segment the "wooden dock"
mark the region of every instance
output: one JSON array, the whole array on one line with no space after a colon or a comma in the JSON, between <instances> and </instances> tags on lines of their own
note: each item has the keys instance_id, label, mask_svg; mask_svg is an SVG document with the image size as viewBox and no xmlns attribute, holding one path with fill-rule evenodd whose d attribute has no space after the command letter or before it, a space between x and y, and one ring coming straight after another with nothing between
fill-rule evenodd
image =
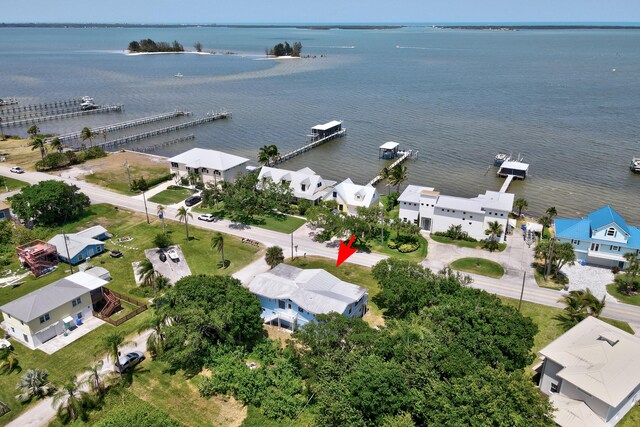
<instances>
[{"instance_id":1,"label":"wooden dock","mask_svg":"<svg viewBox=\"0 0 640 427\"><path fill-rule=\"evenodd\" d=\"M505 193L508 189L508 188L515 177L514 175L508 175L505 180L505 181L499 191L501 193Z\"/></svg>"},{"instance_id":2,"label":"wooden dock","mask_svg":"<svg viewBox=\"0 0 640 427\"><path fill-rule=\"evenodd\" d=\"M42 110L26 111L16 113L8 114L4 114L4 112L0 112L3 120L8 122L12 121L16 121L51 115L57 115L82 111L81 106L72 106L68 107L58 107L46 110Z\"/></svg>"},{"instance_id":3,"label":"wooden dock","mask_svg":"<svg viewBox=\"0 0 640 427\"><path fill-rule=\"evenodd\" d=\"M193 120L175 125L149 131L134 135L116 139L111 141L107 141L99 144L94 144L95 146L99 146L105 149L112 148L132 142L138 141L144 139L161 135L195 126L217 120L224 119L231 117L231 113L227 112L223 112L219 113L210 113L203 117Z\"/></svg>"},{"instance_id":4,"label":"wooden dock","mask_svg":"<svg viewBox=\"0 0 640 427\"><path fill-rule=\"evenodd\" d=\"M125 129L165 120L183 116L190 116L192 112L184 112L176 109L175 111L141 118L118 123L110 125L93 128L92 131L97 134ZM57 137L63 144L80 139L80 131L61 135ZM55 138L48 138L45 142L50 142Z\"/></svg>"},{"instance_id":5,"label":"wooden dock","mask_svg":"<svg viewBox=\"0 0 640 427\"><path fill-rule=\"evenodd\" d=\"M34 117L12 121L4 122L3 124L8 127L15 126L20 126L38 123L38 122L62 119L109 112L120 112L123 108L123 104L118 104L116 105L108 105L96 109L83 111L77 111L68 113L51 115Z\"/></svg>"},{"instance_id":6,"label":"wooden dock","mask_svg":"<svg viewBox=\"0 0 640 427\"><path fill-rule=\"evenodd\" d=\"M396 166L402 163L410 158L418 159L418 151L408 150L403 151L399 151L400 157L395 160L389 167L389 170ZM382 176L378 175L372 179L368 184L374 186L382 180Z\"/></svg>"},{"instance_id":7,"label":"wooden dock","mask_svg":"<svg viewBox=\"0 0 640 427\"><path fill-rule=\"evenodd\" d=\"M320 139L315 140L307 144L280 157L272 163L275 166L284 162L292 158L302 154L331 140L336 138L343 137L346 133L346 129L342 129L342 130Z\"/></svg>"},{"instance_id":8,"label":"wooden dock","mask_svg":"<svg viewBox=\"0 0 640 427\"><path fill-rule=\"evenodd\" d=\"M55 108L78 106L83 102L80 98L53 101L46 103L34 104L15 107L17 106L13 106L19 103L14 97L7 101L12 102L8 104L6 103L0 104L0 109L1 107L4 113L16 113L40 110Z\"/></svg>"},{"instance_id":9,"label":"wooden dock","mask_svg":"<svg viewBox=\"0 0 640 427\"><path fill-rule=\"evenodd\" d=\"M166 141L150 146L137 148L132 148L128 150L138 152L145 153L156 150L163 147L183 142L195 139L194 133L189 135L185 136Z\"/></svg>"}]
</instances>

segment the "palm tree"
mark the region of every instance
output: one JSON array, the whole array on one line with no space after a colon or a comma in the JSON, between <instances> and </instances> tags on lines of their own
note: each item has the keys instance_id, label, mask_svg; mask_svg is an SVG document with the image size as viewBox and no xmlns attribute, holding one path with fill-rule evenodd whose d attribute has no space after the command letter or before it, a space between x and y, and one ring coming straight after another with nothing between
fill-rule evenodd
<instances>
[{"instance_id":1,"label":"palm tree","mask_svg":"<svg viewBox=\"0 0 640 427\"><path fill-rule=\"evenodd\" d=\"M396 191L399 192L400 187L403 183L407 181L408 177L408 170L406 166L401 164L398 164L391 169L391 175L389 181L391 185L396 185Z\"/></svg>"},{"instance_id":2,"label":"palm tree","mask_svg":"<svg viewBox=\"0 0 640 427\"><path fill-rule=\"evenodd\" d=\"M218 232L214 233L211 239L211 246L212 250L214 250L220 253L221 253L221 257L222 261L221 262L222 268L226 268L226 263L224 255L224 237L222 233Z\"/></svg>"},{"instance_id":3,"label":"palm tree","mask_svg":"<svg viewBox=\"0 0 640 427\"><path fill-rule=\"evenodd\" d=\"M52 150L57 150L58 152L62 152L63 148L63 145L61 141L57 136L56 138L55 138L51 141L49 145Z\"/></svg>"},{"instance_id":4,"label":"palm tree","mask_svg":"<svg viewBox=\"0 0 640 427\"><path fill-rule=\"evenodd\" d=\"M20 380L16 386L16 389L21 392L14 398L21 402L27 401L34 397L40 398L49 395L55 388L48 380L48 370L32 369L28 369L25 374L22 375Z\"/></svg>"},{"instance_id":5,"label":"palm tree","mask_svg":"<svg viewBox=\"0 0 640 427\"><path fill-rule=\"evenodd\" d=\"M150 223L147 206L145 193L149 188L148 184L144 177L140 177L139 179L134 179L131 185L131 189L134 191L139 191L142 193L145 211L147 223L148 224Z\"/></svg>"},{"instance_id":6,"label":"palm tree","mask_svg":"<svg viewBox=\"0 0 640 427\"><path fill-rule=\"evenodd\" d=\"M269 149L270 146L265 145L259 149L258 158L258 162L269 167L270 163L271 157Z\"/></svg>"},{"instance_id":7,"label":"palm tree","mask_svg":"<svg viewBox=\"0 0 640 427\"><path fill-rule=\"evenodd\" d=\"M120 332L114 331L102 337L102 339L98 347L98 351L103 353L107 353L107 358L113 360L115 366L119 368L120 367L119 358L120 352L118 347L130 344L135 344L131 341L125 341L123 334ZM120 372L121 379L124 373Z\"/></svg>"},{"instance_id":8,"label":"palm tree","mask_svg":"<svg viewBox=\"0 0 640 427\"><path fill-rule=\"evenodd\" d=\"M279 159L280 155L281 155L277 146L275 145L269 145L269 153L271 160L272 163L275 164L275 162Z\"/></svg>"},{"instance_id":9,"label":"palm tree","mask_svg":"<svg viewBox=\"0 0 640 427\"><path fill-rule=\"evenodd\" d=\"M164 205L158 204L156 209L157 211L158 216L161 218L163 229L163 234L165 234L165 221L164 217L165 209Z\"/></svg>"},{"instance_id":10,"label":"palm tree","mask_svg":"<svg viewBox=\"0 0 640 427\"><path fill-rule=\"evenodd\" d=\"M484 246L492 252L498 248L499 236L501 236L503 232L503 226L497 221L493 221L488 223L488 227L485 231L485 235L488 235Z\"/></svg>"},{"instance_id":11,"label":"palm tree","mask_svg":"<svg viewBox=\"0 0 640 427\"><path fill-rule=\"evenodd\" d=\"M159 313L156 313L140 326L138 330L140 333L151 329L152 331L147 340L147 349L151 354L153 358L163 353L164 349L164 341L166 337L164 329L167 324L165 316Z\"/></svg>"},{"instance_id":12,"label":"palm tree","mask_svg":"<svg viewBox=\"0 0 640 427\"><path fill-rule=\"evenodd\" d=\"M92 138L96 136L93 132L90 127L85 127L81 130L80 137L82 141L86 141L88 139L90 142L91 147L92 145Z\"/></svg>"},{"instance_id":13,"label":"palm tree","mask_svg":"<svg viewBox=\"0 0 640 427\"><path fill-rule=\"evenodd\" d=\"M528 203L526 199L523 198L519 198L515 200L514 205L518 210L518 217L522 217L522 210L526 211L528 208Z\"/></svg>"},{"instance_id":14,"label":"palm tree","mask_svg":"<svg viewBox=\"0 0 640 427\"><path fill-rule=\"evenodd\" d=\"M19 362L18 359L12 351L8 348L2 348L0 351L0 373L10 373L16 370L20 370Z\"/></svg>"},{"instance_id":15,"label":"palm tree","mask_svg":"<svg viewBox=\"0 0 640 427\"><path fill-rule=\"evenodd\" d=\"M79 418L86 419L86 402L90 397L88 393L80 390L80 385L75 377L72 376L53 396L52 406L54 407L58 406L57 410L57 414L60 419L64 421L74 421Z\"/></svg>"},{"instance_id":16,"label":"palm tree","mask_svg":"<svg viewBox=\"0 0 640 427\"><path fill-rule=\"evenodd\" d=\"M268 265L273 268L284 261L284 256L283 249L278 246L272 246L267 249L265 256L265 260Z\"/></svg>"},{"instance_id":17,"label":"palm tree","mask_svg":"<svg viewBox=\"0 0 640 427\"><path fill-rule=\"evenodd\" d=\"M101 372L104 364L101 360L88 367L84 367L86 376L87 374L86 382L89 386L91 390L99 396L101 396L105 390L105 373Z\"/></svg>"},{"instance_id":18,"label":"palm tree","mask_svg":"<svg viewBox=\"0 0 640 427\"><path fill-rule=\"evenodd\" d=\"M152 286L155 278L156 273L152 262L146 257L137 267L137 272L140 278L140 282L145 286Z\"/></svg>"},{"instance_id":19,"label":"palm tree","mask_svg":"<svg viewBox=\"0 0 640 427\"><path fill-rule=\"evenodd\" d=\"M189 241L189 235L188 222L189 218L193 218L192 214L189 211L185 206L181 206L177 211L176 218L178 218L180 223L181 222L185 222L186 236L187 241Z\"/></svg>"},{"instance_id":20,"label":"palm tree","mask_svg":"<svg viewBox=\"0 0 640 427\"><path fill-rule=\"evenodd\" d=\"M556 216L557 216L557 211L555 207L549 207L546 211L547 216L552 219L553 218Z\"/></svg>"},{"instance_id":21,"label":"palm tree","mask_svg":"<svg viewBox=\"0 0 640 427\"><path fill-rule=\"evenodd\" d=\"M32 148L32 150L39 149L41 154L42 159L44 159L46 155L46 145L43 138L40 136L34 136L30 144Z\"/></svg>"},{"instance_id":22,"label":"palm tree","mask_svg":"<svg viewBox=\"0 0 640 427\"><path fill-rule=\"evenodd\" d=\"M627 262L627 266L625 270L627 276L625 285L624 292L628 294L635 288L635 282L637 277L640 272L640 260L635 253L629 252L624 254L624 257Z\"/></svg>"},{"instance_id":23,"label":"palm tree","mask_svg":"<svg viewBox=\"0 0 640 427\"><path fill-rule=\"evenodd\" d=\"M387 185L388 191L388 196L390 196L391 188L389 180L391 176L391 169L388 167L384 167L380 172L380 176L382 180L387 180L386 187Z\"/></svg>"},{"instance_id":24,"label":"palm tree","mask_svg":"<svg viewBox=\"0 0 640 427\"><path fill-rule=\"evenodd\" d=\"M39 134L40 130L38 126L35 124L28 128L27 133L32 136L31 137L32 139L35 138L36 135Z\"/></svg>"},{"instance_id":25,"label":"palm tree","mask_svg":"<svg viewBox=\"0 0 640 427\"><path fill-rule=\"evenodd\" d=\"M154 302L156 306L156 310L158 306L157 295L157 291L165 288L169 286L171 284L170 283L169 279L165 276L161 274L157 274L154 279L153 281L154 291Z\"/></svg>"},{"instance_id":26,"label":"palm tree","mask_svg":"<svg viewBox=\"0 0 640 427\"><path fill-rule=\"evenodd\" d=\"M547 228L551 226L551 218L548 216L543 216L538 219L538 223L542 225L543 229L542 227L541 237L544 238L544 234L545 228Z\"/></svg>"},{"instance_id":27,"label":"palm tree","mask_svg":"<svg viewBox=\"0 0 640 427\"><path fill-rule=\"evenodd\" d=\"M568 330L584 319L589 316L598 318L605 306L605 296L600 300L592 294L591 290L587 288L586 290L579 290L571 291L562 297L559 301L565 304L564 312L554 318L559 321L564 328Z\"/></svg>"}]
</instances>

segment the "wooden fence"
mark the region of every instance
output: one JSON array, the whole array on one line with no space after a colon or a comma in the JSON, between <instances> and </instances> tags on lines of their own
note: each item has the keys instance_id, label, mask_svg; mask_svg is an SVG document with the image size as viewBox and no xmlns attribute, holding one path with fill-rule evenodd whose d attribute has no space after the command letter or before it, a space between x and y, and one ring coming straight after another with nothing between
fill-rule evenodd
<instances>
[{"instance_id":1,"label":"wooden fence","mask_svg":"<svg viewBox=\"0 0 640 427\"><path fill-rule=\"evenodd\" d=\"M125 316L116 320L114 320L109 317L105 316L98 312L93 311L93 315L98 318L112 325L117 326L136 316L144 311L148 308L146 304L122 294L109 290L109 292L121 300L128 302L134 305L138 308Z\"/></svg>"}]
</instances>

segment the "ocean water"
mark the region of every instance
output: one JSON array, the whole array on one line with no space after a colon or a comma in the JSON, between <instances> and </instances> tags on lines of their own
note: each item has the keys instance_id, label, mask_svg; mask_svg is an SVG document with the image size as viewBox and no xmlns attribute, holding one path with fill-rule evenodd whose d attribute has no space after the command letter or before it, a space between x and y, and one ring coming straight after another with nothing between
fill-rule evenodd
<instances>
[{"instance_id":1,"label":"ocean water","mask_svg":"<svg viewBox=\"0 0 640 427\"><path fill-rule=\"evenodd\" d=\"M555 205L561 217L581 215L609 202L632 223L640 224L640 176L629 173L630 158L640 154L640 30L556 30L510 31L446 30L418 27L390 30L333 30L222 28L156 29L152 28L102 29L0 28L0 97L16 96L22 104L90 95L99 103L123 103L126 111L41 123L42 132L68 132L178 109L192 111L196 117L223 108L233 112L233 118L148 140L129 147L151 145L193 132L197 139L158 150L156 154L173 155L195 146L217 149L255 159L260 146L275 143L283 153L305 144L311 126L335 119L343 120L349 135L315 149L282 165L293 170L307 166L329 179L338 180L348 177L361 184L370 180L388 161L379 160L377 147L388 140L398 141L403 148L419 150L419 160L408 160L409 183L434 187L445 194L468 196L500 188L502 182L491 165L497 151L520 153L530 165L530 176L523 182L515 182L509 190L528 199L531 213L538 214ZM237 52L233 55L161 55L127 56L121 53L130 40L181 41L188 49L198 40L206 50ZM304 52L317 58L282 61L259 60L265 49L283 40L302 42ZM25 133L25 128L9 128L8 133ZM141 131L137 128L111 137ZM174 124L167 120L152 127Z\"/></svg>"}]
</instances>

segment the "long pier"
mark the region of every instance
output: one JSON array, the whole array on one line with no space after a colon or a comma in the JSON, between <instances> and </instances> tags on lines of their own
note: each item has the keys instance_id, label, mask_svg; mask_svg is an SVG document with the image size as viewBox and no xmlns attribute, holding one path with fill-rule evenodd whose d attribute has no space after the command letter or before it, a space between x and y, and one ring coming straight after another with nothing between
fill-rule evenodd
<instances>
[{"instance_id":1,"label":"long pier","mask_svg":"<svg viewBox=\"0 0 640 427\"><path fill-rule=\"evenodd\" d=\"M3 112L0 111L0 115L4 121L15 121L50 115L56 115L75 112L82 111L80 106L72 106L70 107L57 107L47 110L42 110L26 111L22 112L14 113L10 115L2 115Z\"/></svg>"},{"instance_id":2,"label":"long pier","mask_svg":"<svg viewBox=\"0 0 640 427\"><path fill-rule=\"evenodd\" d=\"M346 135L346 128L341 130L323 138L314 141L288 153L280 157L273 162L274 166L282 163L292 158L302 154L333 139L341 137Z\"/></svg>"},{"instance_id":3,"label":"long pier","mask_svg":"<svg viewBox=\"0 0 640 427\"><path fill-rule=\"evenodd\" d=\"M183 142L195 139L194 133L189 135L177 138L150 146L138 148L132 148L128 150L138 152L145 153L156 150L163 147Z\"/></svg>"},{"instance_id":4,"label":"long pier","mask_svg":"<svg viewBox=\"0 0 640 427\"><path fill-rule=\"evenodd\" d=\"M129 136L98 144L94 145L104 148L110 148L136 141L184 129L217 120L224 119L231 117L231 113L227 112L220 113L211 113L201 118L163 128L152 130L135 135Z\"/></svg>"},{"instance_id":5,"label":"long pier","mask_svg":"<svg viewBox=\"0 0 640 427\"><path fill-rule=\"evenodd\" d=\"M165 120L183 116L190 116L192 112L186 112L178 110L174 111L127 121L105 126L97 127L92 129L92 132L98 134L104 132L110 132L134 127ZM57 137L63 144L72 141L80 139L81 131L61 135ZM49 138L44 142L50 142L55 138Z\"/></svg>"},{"instance_id":6,"label":"long pier","mask_svg":"<svg viewBox=\"0 0 640 427\"><path fill-rule=\"evenodd\" d=\"M53 101L45 103L36 104L32 104L28 105L8 108L8 106L16 105L18 102L14 97L8 101L16 101L9 104L5 103L4 104L0 104L0 108L2 108L4 113L9 113L7 112L16 113L56 108L78 106L82 103L82 99L78 98L62 100Z\"/></svg>"},{"instance_id":7,"label":"long pier","mask_svg":"<svg viewBox=\"0 0 640 427\"><path fill-rule=\"evenodd\" d=\"M12 97L13 98L1 98L0 101L0 108L2 107L19 104L17 99Z\"/></svg>"},{"instance_id":8,"label":"long pier","mask_svg":"<svg viewBox=\"0 0 640 427\"><path fill-rule=\"evenodd\" d=\"M403 151L398 151L400 157L393 162L389 167L389 170L396 166L402 163L408 159L413 158L418 159L418 151L408 150ZM372 179L369 183L369 185L374 186L379 183L382 179L381 175L378 175Z\"/></svg>"},{"instance_id":9,"label":"long pier","mask_svg":"<svg viewBox=\"0 0 640 427\"><path fill-rule=\"evenodd\" d=\"M52 115L28 118L3 123L6 127L14 126L18 126L32 124L44 121L63 119L88 115L115 111L120 112L123 108L123 104L118 104L116 105L109 105L98 108L97 109L81 111Z\"/></svg>"}]
</instances>

